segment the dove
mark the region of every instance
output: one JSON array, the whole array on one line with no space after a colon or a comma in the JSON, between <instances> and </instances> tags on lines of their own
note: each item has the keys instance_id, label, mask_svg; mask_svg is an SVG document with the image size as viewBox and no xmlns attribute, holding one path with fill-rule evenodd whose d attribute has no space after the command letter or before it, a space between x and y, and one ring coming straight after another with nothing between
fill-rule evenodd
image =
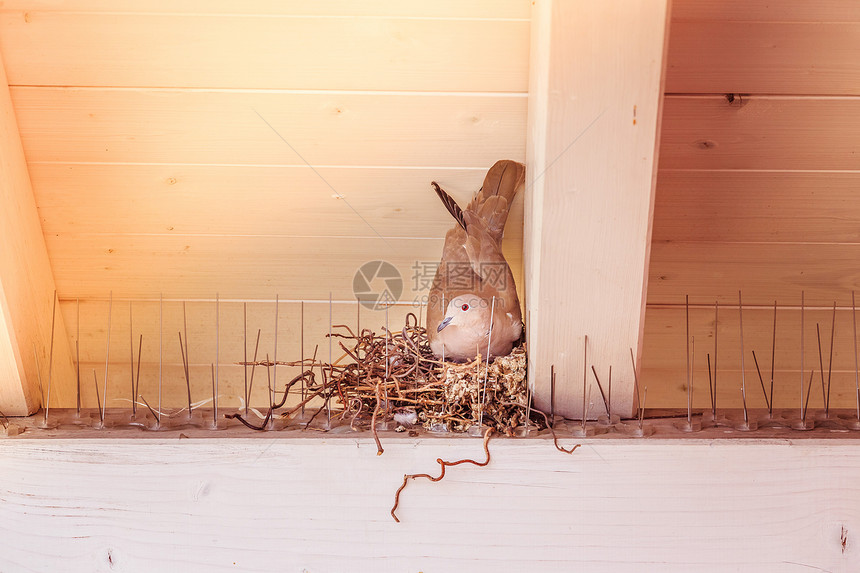
<instances>
[{"instance_id":1,"label":"dove","mask_svg":"<svg viewBox=\"0 0 860 573\"><path fill-rule=\"evenodd\" d=\"M525 165L509 160L495 162L489 170L480 189L464 210L435 182L431 183L440 199L456 221L455 226L447 232L440 262L429 294L426 321L430 349L436 357L459 362L473 360L479 353L485 360L509 354L523 332L522 316L512 272L502 252L501 241L511 204L525 178Z\"/></svg>"}]
</instances>

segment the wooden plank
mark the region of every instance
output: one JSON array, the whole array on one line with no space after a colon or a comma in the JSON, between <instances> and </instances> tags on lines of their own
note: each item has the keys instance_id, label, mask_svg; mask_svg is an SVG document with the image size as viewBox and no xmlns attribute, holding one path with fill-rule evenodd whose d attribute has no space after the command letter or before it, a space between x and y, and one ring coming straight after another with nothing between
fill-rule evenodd
<instances>
[{"instance_id":1,"label":"wooden plank","mask_svg":"<svg viewBox=\"0 0 860 573\"><path fill-rule=\"evenodd\" d=\"M501 157L523 160L525 153L526 98L518 97L351 94L336 93L304 94L289 93L81 89L15 88L11 90L28 162L190 163L244 165L328 165L486 167Z\"/></svg>"},{"instance_id":2,"label":"wooden plank","mask_svg":"<svg viewBox=\"0 0 860 573\"><path fill-rule=\"evenodd\" d=\"M738 288L744 292L744 301L753 304L772 304L773 300L799 303L801 290L805 290L808 303L828 307L835 299L843 305L860 282L860 270L855 263L860 257L860 245L853 244L752 243L655 243L652 247L648 304L672 304L683 303L685 293L700 300L724 303L736 303Z\"/></svg>"},{"instance_id":3,"label":"wooden plank","mask_svg":"<svg viewBox=\"0 0 860 573\"><path fill-rule=\"evenodd\" d=\"M547 2L538 4L533 14L529 160L531 194L526 199L525 235L527 312L530 373L538 408L550 411L550 367L558 373L556 413L582 418L582 374L590 363L604 369L613 364L616 377L626 383L617 385L613 403L624 416L633 411L633 389L629 348L639 352L643 323L651 222L662 83L661 71L667 31L668 5L664 2ZM585 335L589 344L587 365L582 358Z\"/></svg>"},{"instance_id":4,"label":"wooden plank","mask_svg":"<svg viewBox=\"0 0 860 573\"><path fill-rule=\"evenodd\" d=\"M524 92L527 86L529 21L525 20L426 19L414 18L375 19L342 17L302 18L238 15L116 13L113 9L108 13L80 12L0 12L0 46L6 58L10 85L275 89L432 91L439 92Z\"/></svg>"},{"instance_id":5,"label":"wooden plank","mask_svg":"<svg viewBox=\"0 0 860 573\"><path fill-rule=\"evenodd\" d=\"M352 285L354 274L363 263L374 260L386 260L398 267L404 282L404 296L409 298L425 296L430 282L441 252L443 239L388 240L377 237L335 237L209 236L51 235L46 238L55 273L58 288L63 298L105 298L110 290L122 297L157 297L160 291L170 298L214 298L214 292L220 292L223 298L272 299L277 292L285 299L327 299L329 290L337 300L354 300ZM513 240L503 249L514 270L522 265L518 242Z\"/></svg>"},{"instance_id":6,"label":"wooden plank","mask_svg":"<svg viewBox=\"0 0 860 573\"><path fill-rule=\"evenodd\" d=\"M772 2L768 0L674 0L672 6L672 23L689 20L724 21L792 22L860 22L860 4L839 0L827 0L811 3L804 0L783 0L779 2Z\"/></svg>"},{"instance_id":7,"label":"wooden plank","mask_svg":"<svg viewBox=\"0 0 860 573\"><path fill-rule=\"evenodd\" d=\"M860 63L856 57L860 47L860 22L767 22L677 21L672 24L666 84L667 93L815 94L860 95Z\"/></svg>"},{"instance_id":8,"label":"wooden plank","mask_svg":"<svg viewBox=\"0 0 860 573\"><path fill-rule=\"evenodd\" d=\"M660 169L705 169L860 170L860 156L856 134L860 129L860 99L844 98L745 97L730 103L722 96L680 97L665 97L665 112L663 116L660 158Z\"/></svg>"},{"instance_id":9,"label":"wooden plank","mask_svg":"<svg viewBox=\"0 0 860 573\"><path fill-rule=\"evenodd\" d=\"M856 440L712 441L589 441L571 457L561 455L545 440L493 440L491 462L486 468L456 467L440 482L412 481L400 496L399 525L388 514L404 472L435 472L435 459L481 459L479 440L387 440L385 454L378 457L371 437L326 440L274 439L268 433L258 439L180 440L16 440L3 445L0 518L15 525L0 542L7 568L77 572L114 567L135 571L148 568L265 571L283 567L285 560L303 570L325 572L373 568L382 571L460 571L466 561L471 571L527 570L534 571L583 570L598 572L652 569L670 572L744 570L798 572L811 570L849 571L857 560L857 545L853 542L860 506L856 477L860 462ZM476 521L518 525L481 528L464 536Z\"/></svg>"},{"instance_id":10,"label":"wooden plank","mask_svg":"<svg viewBox=\"0 0 860 573\"><path fill-rule=\"evenodd\" d=\"M656 408L687 408L686 379L685 313L683 308L649 307L647 311L640 383L649 387L648 404ZM791 307L778 307L774 385L775 405L779 408L799 408L801 368L800 312L798 300L782 301ZM752 354L754 350L766 385L769 392L773 335L773 310L760 308L744 308L744 369L749 407L766 407ZM718 406L728 408L742 408L739 313L736 304L719 309L719 324L717 356ZM831 408L856 408L855 370L850 294L839 301L843 306L837 310L832 367ZM822 407L821 376L820 365L823 361L825 382L830 368L830 345L832 310L819 307L805 310L804 323L803 381L805 394L811 370L816 370L809 405L816 409ZM700 299L694 299L690 314L690 333L695 339L693 404L698 408L709 408L708 375L708 360L714 365L714 304L703 307ZM816 325L820 326L822 355L819 360Z\"/></svg>"},{"instance_id":11,"label":"wooden plank","mask_svg":"<svg viewBox=\"0 0 860 573\"><path fill-rule=\"evenodd\" d=\"M860 185L860 173L809 172L805 173L708 171L664 171L659 172L655 204L653 241L706 242L758 242L857 243L860 224L860 203L855 199ZM803 248L816 248L810 245Z\"/></svg>"},{"instance_id":12,"label":"wooden plank","mask_svg":"<svg viewBox=\"0 0 860 573\"><path fill-rule=\"evenodd\" d=\"M29 170L45 234L90 233L269 235L292 236L368 236L442 238L454 222L429 185L435 179L463 206L480 187L486 170L319 168L316 173L307 167L245 166L33 164ZM522 193L512 208L506 236L512 238L522 237Z\"/></svg>"},{"instance_id":13,"label":"wooden plank","mask_svg":"<svg viewBox=\"0 0 860 573\"><path fill-rule=\"evenodd\" d=\"M55 287L30 183L15 114L6 82L2 59L0 59L0 206L0 332L0 411L7 415L27 415L38 409L44 394L39 389L35 353L39 355L43 382L47 387L49 370L59 379L68 378L72 367L70 350L65 337L57 336L51 353L52 300ZM63 386L58 384L51 387L51 396L55 401L68 396L62 393ZM58 316L54 332L64 332L62 316Z\"/></svg>"},{"instance_id":14,"label":"wooden plank","mask_svg":"<svg viewBox=\"0 0 860 573\"><path fill-rule=\"evenodd\" d=\"M349 0L330 0L310 3L302 0L211 0L201 4L195 0L152 0L143 5L133 0L78 0L59 2L55 0L4 0L0 11L55 12L84 12L200 14L220 14L263 15L295 17L371 17L432 18L463 19L529 19L530 7L528 0L472 0L465 2L458 0L440 0L431 3L421 2L404 2L400 0L369 0L359 3Z\"/></svg>"}]
</instances>

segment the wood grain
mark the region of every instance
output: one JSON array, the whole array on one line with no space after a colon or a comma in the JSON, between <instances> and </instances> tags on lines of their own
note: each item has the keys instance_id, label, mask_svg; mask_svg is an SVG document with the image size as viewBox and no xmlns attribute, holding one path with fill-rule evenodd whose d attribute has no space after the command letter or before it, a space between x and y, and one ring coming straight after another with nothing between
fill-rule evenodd
<instances>
[{"instance_id":1,"label":"wood grain","mask_svg":"<svg viewBox=\"0 0 860 573\"><path fill-rule=\"evenodd\" d=\"M266 165L436 166L485 168L500 157L522 160L525 153L525 97L368 95L327 93L316 94L236 92L34 88L12 88L12 96L28 162L168 163ZM452 146L451 141L468 142Z\"/></svg>"},{"instance_id":2,"label":"wood grain","mask_svg":"<svg viewBox=\"0 0 860 573\"><path fill-rule=\"evenodd\" d=\"M392 90L448 92L525 92L527 83L529 21L525 20L425 19L334 17L275 17L271 15L190 13L174 14L104 12L0 12L0 45L6 58L10 86L71 86L345 90Z\"/></svg>"},{"instance_id":3,"label":"wood grain","mask_svg":"<svg viewBox=\"0 0 860 573\"><path fill-rule=\"evenodd\" d=\"M727 169L822 170L860 170L860 156L856 134L860 129L860 98L811 98L751 96L729 103L724 96L709 96L693 97L667 96L665 100L661 137L660 169Z\"/></svg>"},{"instance_id":4,"label":"wood grain","mask_svg":"<svg viewBox=\"0 0 860 573\"><path fill-rule=\"evenodd\" d=\"M853 2L845 2L841 0L827 0L811 3L804 0L785 0L778 2L772 2L768 0L674 0L672 6L672 23L688 20L722 21L793 22L860 22L860 6Z\"/></svg>"},{"instance_id":5,"label":"wood grain","mask_svg":"<svg viewBox=\"0 0 860 573\"><path fill-rule=\"evenodd\" d=\"M388 260L399 270L407 293L417 272L423 278L425 266L438 263L443 239L386 240L378 237L336 237L196 236L52 235L47 240L59 291L64 298L102 298L111 290L123 297L157 297L159 291L178 298L213 298L213 292L220 292L225 298L272 299L279 291L284 298L305 299L323 299L331 291L338 300L353 299L352 283L355 272L365 261ZM521 259L515 242L504 252L513 268L522 267ZM516 272L516 284L522 284ZM307 264L309 257L316 264Z\"/></svg>"},{"instance_id":6,"label":"wood grain","mask_svg":"<svg viewBox=\"0 0 860 573\"><path fill-rule=\"evenodd\" d=\"M860 185L860 173L807 172L803 173L767 172L707 171L700 172L663 170L659 173L655 204L653 241L658 242L717 242L728 243L771 242L804 243L806 249L815 249L818 243L835 243L856 244L860 238L860 203L855 199Z\"/></svg>"},{"instance_id":7,"label":"wood grain","mask_svg":"<svg viewBox=\"0 0 860 573\"><path fill-rule=\"evenodd\" d=\"M860 21L846 22L804 22L716 21L708 19L703 21L673 20L669 47L666 89L667 93L809 94L860 95L860 63L856 57L860 47Z\"/></svg>"},{"instance_id":8,"label":"wood grain","mask_svg":"<svg viewBox=\"0 0 860 573\"><path fill-rule=\"evenodd\" d=\"M388 514L404 472L436 471L435 459L479 458L479 440L389 439L380 458L370 437L319 440L273 439L267 434L259 439L135 440L9 440L1 451L0 518L15 525L0 541L6 566L16 570L89 571L121 567L128 572L157 569L268 571L286 566L320 572L373 568L380 571L460 571L467 562L471 571L584 569L597 572L659 568L668 572L744 570L799 572L811 569L850 571L858 555L853 535L860 524L857 440L723 441L705 440L589 441L572 456L561 456L546 439L491 441L492 462L485 468L456 467L440 483L411 482L401 496L398 525ZM476 521L518 525L488 526L469 533Z\"/></svg>"},{"instance_id":9,"label":"wood grain","mask_svg":"<svg viewBox=\"0 0 860 573\"><path fill-rule=\"evenodd\" d=\"M319 168L314 171L305 166L246 166L33 164L29 170L45 234L86 233L264 235L297 236L367 236L441 238L454 222L431 188L430 182L436 180L463 206L481 186L484 169L427 169ZM522 237L522 197L515 201L506 235L509 239Z\"/></svg>"},{"instance_id":10,"label":"wood grain","mask_svg":"<svg viewBox=\"0 0 860 573\"><path fill-rule=\"evenodd\" d=\"M194 14L261 15L302 18L307 17L356 17L377 18L381 17L467 19L528 19L530 6L529 0L472 0L465 2L458 0L440 0L431 3L397 0L369 0L359 3L349 0L332 0L309 3L302 0L211 0L202 4L195 0L155 0L142 4L133 0L75 0L60 2L53 0L4 0L0 11L51 12L80 12L164 14Z\"/></svg>"},{"instance_id":11,"label":"wood grain","mask_svg":"<svg viewBox=\"0 0 860 573\"><path fill-rule=\"evenodd\" d=\"M860 286L860 268L855 264L860 258L860 246L855 244L823 244L805 248L803 244L781 243L655 243L652 247L648 299L649 304L683 304L685 293L698 300L725 303L737 303L737 290L742 289L745 303L754 304L772 304L774 299L799 303L801 290L806 290L807 301L811 304L827 306L835 300L850 302L850 291Z\"/></svg>"},{"instance_id":12,"label":"wood grain","mask_svg":"<svg viewBox=\"0 0 860 573\"><path fill-rule=\"evenodd\" d=\"M551 368L557 373L557 411L574 418L582 417L583 340L588 337L588 364L615 364L617 378L626 382L618 387L616 405L622 416L633 412L633 390L629 350L639 351L644 320L644 308L651 229L651 218L662 88L662 71L668 4L661 2L548 2L536 10L533 17L533 72L531 89L529 167L535 182L526 201L525 237L526 285L530 377L538 407L549 411ZM572 28L578 33L561 33Z\"/></svg>"}]
</instances>

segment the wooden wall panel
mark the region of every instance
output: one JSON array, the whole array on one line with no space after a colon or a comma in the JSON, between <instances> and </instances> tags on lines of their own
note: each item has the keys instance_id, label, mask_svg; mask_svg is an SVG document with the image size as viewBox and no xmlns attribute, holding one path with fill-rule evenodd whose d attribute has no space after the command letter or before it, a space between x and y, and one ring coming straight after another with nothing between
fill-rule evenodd
<instances>
[{"instance_id":1,"label":"wooden wall panel","mask_svg":"<svg viewBox=\"0 0 860 573\"><path fill-rule=\"evenodd\" d=\"M860 130L860 100L852 98L815 97L807 98L751 96L730 103L724 96L670 96L665 97L660 156L660 169L728 169L833 170L860 170L860 138L855 137Z\"/></svg>"},{"instance_id":2,"label":"wooden wall panel","mask_svg":"<svg viewBox=\"0 0 860 573\"><path fill-rule=\"evenodd\" d=\"M857 243L860 239L860 203L857 198L860 187L860 173L760 171L684 171L662 170L659 175L655 207L653 241L658 242L713 242L736 243L764 242L815 243Z\"/></svg>"},{"instance_id":3,"label":"wooden wall panel","mask_svg":"<svg viewBox=\"0 0 860 573\"><path fill-rule=\"evenodd\" d=\"M530 4L528 0L440 0L431 3L416 1L390 0L367 0L361 3L350 0L328 0L324 2L307 2L303 0L210 0L202 4L196 0L152 0L142 4L134 0L11 0L4 0L1 11L50 12L94 12L166 14L188 14L263 15L300 18L309 17L327 17L338 18L355 17L376 18L383 17L496 20L515 19L528 19L530 15Z\"/></svg>"},{"instance_id":4,"label":"wooden wall panel","mask_svg":"<svg viewBox=\"0 0 860 573\"><path fill-rule=\"evenodd\" d=\"M407 289L415 273L414 267L439 263L443 239L384 239L376 237L328 237L205 236L51 235L47 239L58 287L66 298L104 297L110 289L122 296L151 297L163 292L172 297L211 298L216 290L231 298L270 298L277 292L294 299L327 299L330 291L339 299L353 299L352 280L357 269L367 261L386 260L398 267ZM510 246L503 244L503 251L515 271L522 266L518 242L512 238ZM515 279L519 281L519 272L515 272ZM432 281L432 274L423 272Z\"/></svg>"},{"instance_id":5,"label":"wooden wall panel","mask_svg":"<svg viewBox=\"0 0 860 573\"><path fill-rule=\"evenodd\" d=\"M153 86L191 88L381 90L479 92L523 92L527 84L529 22L525 20L421 19L274 17L266 15L104 13L27 11L0 13L0 46L8 62L10 85L59 86Z\"/></svg>"},{"instance_id":6,"label":"wooden wall panel","mask_svg":"<svg viewBox=\"0 0 860 573\"><path fill-rule=\"evenodd\" d=\"M860 5L854 2L841 0L820 0L814 3L803 0L783 0L779 2L772 2L768 0L674 0L672 8L672 21L677 22L689 20L719 21L782 22L860 22ZM701 39L710 43L712 35Z\"/></svg>"},{"instance_id":7,"label":"wooden wall panel","mask_svg":"<svg viewBox=\"0 0 860 573\"><path fill-rule=\"evenodd\" d=\"M703 21L673 21L668 60L666 91L672 93L817 94L860 95L860 62L856 56L860 49L860 21L848 22L736 22L707 20Z\"/></svg>"},{"instance_id":8,"label":"wooden wall panel","mask_svg":"<svg viewBox=\"0 0 860 573\"><path fill-rule=\"evenodd\" d=\"M683 303L684 295L736 304L738 288L743 291L745 301L751 304L772 304L773 299L799 301L801 290L806 290L809 303L828 305L835 299L844 301L860 283L860 244L823 244L808 248L792 243L694 243L655 243L652 247L648 300L650 304Z\"/></svg>"},{"instance_id":9,"label":"wooden wall panel","mask_svg":"<svg viewBox=\"0 0 860 573\"><path fill-rule=\"evenodd\" d=\"M306 166L237 166L86 164L33 164L30 169L45 233L106 234L172 234L375 237L377 233L385 237L441 238L454 222L429 184L435 180L464 206L482 185L485 169L439 169L317 168L312 170ZM514 204L506 238L522 237L522 192Z\"/></svg>"},{"instance_id":10,"label":"wooden wall panel","mask_svg":"<svg viewBox=\"0 0 860 573\"><path fill-rule=\"evenodd\" d=\"M233 92L174 90L145 90L12 88L12 95L28 162L75 162L288 165L310 165L488 167L500 157L523 160L526 97L483 97L323 93ZM469 142L452 146L452 141Z\"/></svg>"}]
</instances>

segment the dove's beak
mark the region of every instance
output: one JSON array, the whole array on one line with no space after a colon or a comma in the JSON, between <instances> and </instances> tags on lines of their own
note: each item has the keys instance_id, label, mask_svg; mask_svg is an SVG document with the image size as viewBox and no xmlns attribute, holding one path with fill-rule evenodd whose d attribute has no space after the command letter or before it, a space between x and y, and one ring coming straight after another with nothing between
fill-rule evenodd
<instances>
[{"instance_id":1,"label":"dove's beak","mask_svg":"<svg viewBox=\"0 0 860 573\"><path fill-rule=\"evenodd\" d=\"M441 322L437 328L437 332L441 332L451 321L453 318L453 316L448 316L450 317L447 317Z\"/></svg>"}]
</instances>

